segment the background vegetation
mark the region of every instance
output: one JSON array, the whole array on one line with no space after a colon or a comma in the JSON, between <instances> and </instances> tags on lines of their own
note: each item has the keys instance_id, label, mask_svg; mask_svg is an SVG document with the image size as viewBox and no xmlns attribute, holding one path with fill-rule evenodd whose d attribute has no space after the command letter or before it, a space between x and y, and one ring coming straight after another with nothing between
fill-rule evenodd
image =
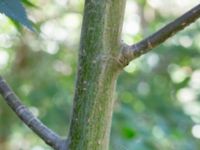
<instances>
[{"instance_id":1,"label":"background vegetation","mask_svg":"<svg viewBox=\"0 0 200 150\"><path fill-rule=\"evenodd\" d=\"M115 109L112 126L111 141L111 150L181 150L196 150L200 149L200 145L199 141L200 135L200 44L200 20L185 29L185 30L166 42L155 50L130 63L121 75L118 84L116 95ZM0 73L4 75L16 92L24 102L44 123L48 123L49 127L53 129L63 136L67 133L71 112L74 86L76 74L77 58L79 40L81 27L82 15L84 0L31 0L37 7L29 5L27 9L30 19L35 23L36 33L31 32L16 24L3 15L0 15ZM198 0L127 0L126 13L123 31L123 40L131 44L140 40L191 8L198 3ZM1 99L0 102L0 149L17 150L48 150L49 148L23 124L19 120L11 111Z\"/></svg>"}]
</instances>

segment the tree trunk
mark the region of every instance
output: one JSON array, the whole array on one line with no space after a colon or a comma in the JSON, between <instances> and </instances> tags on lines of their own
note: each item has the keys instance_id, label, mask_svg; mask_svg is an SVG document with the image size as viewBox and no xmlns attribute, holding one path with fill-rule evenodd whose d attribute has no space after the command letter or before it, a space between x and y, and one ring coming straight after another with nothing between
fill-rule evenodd
<instances>
[{"instance_id":1,"label":"tree trunk","mask_svg":"<svg viewBox=\"0 0 200 150\"><path fill-rule=\"evenodd\" d=\"M78 74L74 99L72 120L71 123L69 135L69 150L108 150L109 146L109 139L113 109L115 86L118 74L121 69L117 59L121 46L120 42L125 3L125 0L86 0L85 5L83 22L80 46L79 59Z\"/></svg>"},{"instance_id":2,"label":"tree trunk","mask_svg":"<svg viewBox=\"0 0 200 150\"><path fill-rule=\"evenodd\" d=\"M21 101L4 79L0 75L0 93L9 106L23 122L51 147L57 150L108 150L109 146L109 139L113 109L115 86L117 77L122 68L132 60L148 52L155 47L159 45L179 31L183 30L185 27L194 22L200 17L200 3L196 6L175 20L171 22L153 34L137 43L130 46L120 42L122 25L126 0L85 0L85 6L80 47L79 58L78 75L77 79L74 99L73 112L68 139L63 139L58 135L46 126L37 118L31 112Z\"/></svg>"}]
</instances>

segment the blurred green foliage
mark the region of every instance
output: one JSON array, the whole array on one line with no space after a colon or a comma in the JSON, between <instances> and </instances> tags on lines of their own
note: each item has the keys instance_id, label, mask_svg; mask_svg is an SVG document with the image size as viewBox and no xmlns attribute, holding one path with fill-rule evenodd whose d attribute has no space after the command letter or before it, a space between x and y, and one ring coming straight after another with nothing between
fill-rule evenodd
<instances>
[{"instance_id":1,"label":"blurred green foliage","mask_svg":"<svg viewBox=\"0 0 200 150\"><path fill-rule=\"evenodd\" d=\"M119 79L116 94L115 111L113 117L110 150L117 150L196 150L200 149L200 63L200 21L197 22L164 43L153 51L130 63L124 70ZM81 26L82 15L84 0L31 0L30 3L39 7L28 7L27 11L31 19L35 22L38 33L32 33L23 28L19 30L14 26L12 22L4 16L0 15L0 71L6 78L15 91L32 112L51 128L63 136L67 134L70 119L76 72L78 48ZM127 3L123 32L123 40L128 43L133 43L140 40L172 20L199 2L196 0L185 0L181 1L167 0L128 0ZM28 128L24 126L4 102L0 99L0 149L15 150L45 150L50 149L35 135Z\"/></svg>"}]
</instances>

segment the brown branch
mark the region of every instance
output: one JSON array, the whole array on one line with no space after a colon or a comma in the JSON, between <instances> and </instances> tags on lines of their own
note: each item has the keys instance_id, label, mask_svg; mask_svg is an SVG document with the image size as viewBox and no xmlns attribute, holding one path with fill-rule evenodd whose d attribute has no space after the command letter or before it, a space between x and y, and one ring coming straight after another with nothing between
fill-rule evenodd
<instances>
[{"instance_id":1,"label":"brown branch","mask_svg":"<svg viewBox=\"0 0 200 150\"><path fill-rule=\"evenodd\" d=\"M32 129L34 133L35 133L49 145L55 149L60 150L65 150L67 146L67 141L62 139L55 133L50 129L47 127L38 119L29 111L27 107L22 104L20 100L9 86L4 79L0 76L0 93L3 97L6 102L16 114L28 127Z\"/></svg>"},{"instance_id":2,"label":"brown branch","mask_svg":"<svg viewBox=\"0 0 200 150\"><path fill-rule=\"evenodd\" d=\"M182 30L187 26L196 21L200 16L200 4L198 4L198 5L181 16L172 22L168 24L162 28L158 31L141 41L135 44L130 46L125 44L123 44L122 52L119 58L119 62L124 66L128 64L130 61L146 53L155 47L159 45L169 38L176 34L177 32Z\"/></svg>"}]
</instances>

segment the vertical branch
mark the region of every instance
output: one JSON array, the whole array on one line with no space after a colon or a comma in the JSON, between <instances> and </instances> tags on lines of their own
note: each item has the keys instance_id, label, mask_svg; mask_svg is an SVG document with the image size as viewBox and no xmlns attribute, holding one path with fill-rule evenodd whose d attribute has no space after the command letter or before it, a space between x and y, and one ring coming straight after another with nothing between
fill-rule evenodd
<instances>
[{"instance_id":1,"label":"vertical branch","mask_svg":"<svg viewBox=\"0 0 200 150\"><path fill-rule=\"evenodd\" d=\"M85 5L81 39L79 57L78 77L77 79L75 95L73 105L73 114L70 128L69 137L69 148L73 150L109 150L109 144L110 132L113 108L114 99L113 97L115 89L116 80L118 73L118 64L116 64L116 60L119 50L121 46L120 42L121 36L121 31L123 19L125 3L125 0L86 0Z\"/></svg>"}]
</instances>

